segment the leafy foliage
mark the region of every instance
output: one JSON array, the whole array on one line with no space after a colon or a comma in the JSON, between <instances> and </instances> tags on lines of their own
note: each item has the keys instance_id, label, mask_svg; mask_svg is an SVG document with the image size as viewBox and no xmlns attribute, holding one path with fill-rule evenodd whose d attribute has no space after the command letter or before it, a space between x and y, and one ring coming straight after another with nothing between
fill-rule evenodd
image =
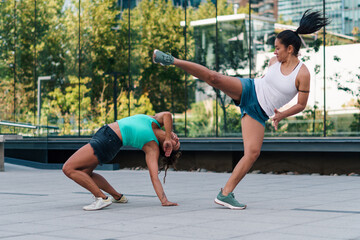
<instances>
[{"instance_id":1,"label":"leafy foliage","mask_svg":"<svg viewBox=\"0 0 360 240\"><path fill-rule=\"evenodd\" d=\"M81 134L91 134L102 124L114 121L114 74L117 74L117 116L120 118L139 113L152 114L156 112L168 110L183 116L188 111L187 128L188 136L215 136L217 122L219 135L226 136L232 133L240 134L241 128L240 112L223 93L214 90L218 97L218 105L213 99L203 102L194 103L196 81L177 68L156 66L151 60L153 49L160 49L182 59L190 59L226 75L230 69L235 71L247 67L247 49L245 23L223 24L218 22L218 50L214 44L216 40L215 27L211 26L205 34L208 42L203 46L198 42L202 41L201 33L189 25L190 21L216 17L216 6L209 0L201 3L200 8L187 8L186 44L183 27L179 23L185 19L184 9L174 6L171 1L159 0L142 0L129 14L128 9L120 9L115 0L95 0L81 1L80 7L78 0L52 0L44 1L21 1L0 1L0 103L2 107L0 119L36 123L37 103L37 79L41 76L51 76L55 80L43 82L41 94L42 104L41 124L59 125L62 135L76 135L80 126ZM320 131L321 124L313 126L306 123L295 126L285 120L280 127L279 134L285 134L290 131L313 132ZM343 82L340 74L331 80L338 81L338 89L359 97L347 84L358 83L359 77ZM218 0L217 5L217 15L233 15L233 6L225 0ZM311 119L321 117L314 106L299 121L311 121ZM355 114L350 127L354 131L359 131L359 114ZM184 132L184 118L180 117L175 123L178 131ZM316 52L322 43L321 36L311 45ZM326 44L340 44L339 39L328 37ZM238 9L238 13L248 13L248 6ZM275 129L267 122L266 131L272 133ZM218 58L209 59L206 54L210 52ZM354 36L358 36L358 29L354 29ZM216 109L221 109L218 112L216 120ZM244 34L241 41L240 33Z\"/></svg>"}]
</instances>

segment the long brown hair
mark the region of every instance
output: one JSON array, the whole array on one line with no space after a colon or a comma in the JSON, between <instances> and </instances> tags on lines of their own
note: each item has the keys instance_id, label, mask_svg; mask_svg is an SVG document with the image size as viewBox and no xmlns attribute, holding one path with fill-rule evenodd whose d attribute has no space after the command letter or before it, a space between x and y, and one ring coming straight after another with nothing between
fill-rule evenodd
<instances>
[{"instance_id":1,"label":"long brown hair","mask_svg":"<svg viewBox=\"0 0 360 240\"><path fill-rule=\"evenodd\" d=\"M159 173L163 170L165 169L165 174L163 180L164 184L167 173L167 171L171 165L176 171L176 164L178 160L181 156L182 154L180 151L180 149L175 151L173 150L170 155L171 156L167 157L166 158L165 153L162 148L163 147L159 147L160 151L160 154L159 159L162 164L160 168L159 169Z\"/></svg>"}]
</instances>

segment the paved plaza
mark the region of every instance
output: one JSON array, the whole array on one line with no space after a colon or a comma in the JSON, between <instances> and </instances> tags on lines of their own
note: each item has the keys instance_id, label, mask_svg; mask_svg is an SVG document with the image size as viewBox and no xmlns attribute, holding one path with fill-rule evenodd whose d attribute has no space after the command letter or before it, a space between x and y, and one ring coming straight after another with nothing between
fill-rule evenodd
<instances>
[{"instance_id":1,"label":"paved plaza","mask_svg":"<svg viewBox=\"0 0 360 240\"><path fill-rule=\"evenodd\" d=\"M59 170L42 170L9 164L5 164L5 172L0 172L0 239L28 239L41 240L72 239L123 240L144 239L148 240L227 239L261 240L266 239L286 240L291 239L307 240L336 239L360 239L360 177L356 176L279 175L267 174L248 174L235 190L235 197L249 206L246 210L229 210L213 203L213 200L230 175L229 173L198 172L181 172L169 171L164 188L169 200L179 203L178 207L162 207L152 187L147 170L138 170L98 171L118 190L126 195L130 201L126 204L114 204L100 211L87 212L82 210L83 206L92 202L92 195L69 179ZM161 179L164 173L160 173Z\"/></svg>"}]
</instances>

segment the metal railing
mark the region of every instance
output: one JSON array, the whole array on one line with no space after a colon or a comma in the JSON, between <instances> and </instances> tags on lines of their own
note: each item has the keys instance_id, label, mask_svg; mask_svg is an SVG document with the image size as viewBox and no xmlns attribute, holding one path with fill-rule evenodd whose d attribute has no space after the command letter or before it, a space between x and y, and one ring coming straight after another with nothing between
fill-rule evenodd
<instances>
[{"instance_id":1,"label":"metal railing","mask_svg":"<svg viewBox=\"0 0 360 240\"><path fill-rule=\"evenodd\" d=\"M59 128L60 127L54 126L37 125L34 125L26 123L11 122L7 121L0 121L0 125L10 126L17 127L26 128L35 129L44 128L58 130Z\"/></svg>"},{"instance_id":2,"label":"metal railing","mask_svg":"<svg viewBox=\"0 0 360 240\"><path fill-rule=\"evenodd\" d=\"M39 135L45 134L46 136L49 135L49 130L55 131L60 129L60 128L56 126L42 125L34 125L27 123L23 123L7 121L1 121L0 119L0 134L4 133L3 132L2 125L3 127L18 128L22 128L36 131L35 134L30 134L31 136L34 135L41 136ZM19 135L28 135L25 133L21 134ZM42 129L46 129L44 130L42 132ZM15 133L18 134L20 133Z\"/></svg>"}]
</instances>

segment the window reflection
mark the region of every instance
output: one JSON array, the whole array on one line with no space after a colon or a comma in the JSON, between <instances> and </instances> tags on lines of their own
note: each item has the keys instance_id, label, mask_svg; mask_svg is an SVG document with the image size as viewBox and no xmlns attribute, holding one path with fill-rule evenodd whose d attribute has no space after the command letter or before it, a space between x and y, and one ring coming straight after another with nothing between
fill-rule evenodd
<instances>
[{"instance_id":1,"label":"window reflection","mask_svg":"<svg viewBox=\"0 0 360 240\"><path fill-rule=\"evenodd\" d=\"M151 61L151 52L157 48L183 59L188 59L229 76L260 78L266 72L269 59L273 56L273 45L277 34L286 29L296 29L303 12L308 9L323 10L323 0L305 0L251 1L250 15L248 1L210 1L190 0L156 1L144 0L93 1L64 0L36 1L14 1L0 0L0 103L3 107L0 111L1 120L37 124L37 78L43 76L52 76L53 81L46 82L41 87L42 106L40 125L57 125L60 129L55 135L91 135L101 125L122 117L139 113L151 114L164 110L174 112L174 127L180 136L198 137L221 136L241 136L240 111L227 96L179 70L172 67L164 68L153 65ZM323 31L302 37L306 45L301 49L300 58L307 66L311 74L311 89L307 108L302 112L281 122L280 130L275 132L269 120L266 126L266 136L324 136L324 126L327 136L360 136L359 85L360 66L353 53L359 52L360 22L360 5L355 1L330 0L325 2L325 13L333 22L326 28L325 51ZM37 136L40 132L1 127L2 132L18 132L24 135ZM296 102L296 97L287 107Z\"/></svg>"}]
</instances>

